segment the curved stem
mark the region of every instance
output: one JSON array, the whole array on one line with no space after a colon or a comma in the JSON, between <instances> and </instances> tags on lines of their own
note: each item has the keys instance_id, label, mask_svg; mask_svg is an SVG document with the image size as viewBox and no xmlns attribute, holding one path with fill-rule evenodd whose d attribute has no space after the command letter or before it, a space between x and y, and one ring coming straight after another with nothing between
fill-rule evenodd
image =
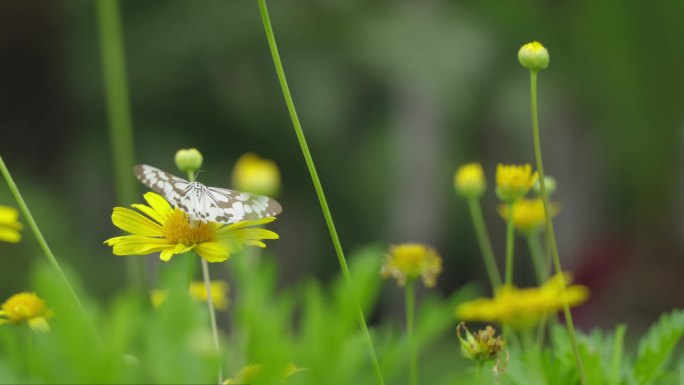
<instances>
[{"instance_id":1,"label":"curved stem","mask_svg":"<svg viewBox=\"0 0 684 385\"><path fill-rule=\"evenodd\" d=\"M1 155L0 158L0 171L5 179L7 184L21 211L47 259L64 283L69 293L72 297L76 305L91 329L99 346L103 348L103 343L99 335L71 284L52 251L47 243L20 192L11 175Z\"/></svg>"},{"instance_id":2,"label":"curved stem","mask_svg":"<svg viewBox=\"0 0 684 385\"><path fill-rule=\"evenodd\" d=\"M505 282L506 285L511 285L513 276L514 233L514 203L508 203L507 233L506 244L506 259Z\"/></svg>"},{"instance_id":3,"label":"curved stem","mask_svg":"<svg viewBox=\"0 0 684 385\"><path fill-rule=\"evenodd\" d=\"M545 175L543 165L539 130L537 104L537 71L530 71L531 102L531 106L533 133L534 146L537 170L539 174L539 182L544 208L546 231L552 253L554 266L556 273L560 274L562 270L553 226L548 194L545 185ZM563 304L563 310L566 322L567 330L570 338L577 367L582 385L588 385L577 343L574 325L568 302L564 299ZM564 278L560 275L562 291L562 296L566 299L566 294Z\"/></svg>"},{"instance_id":4,"label":"curved stem","mask_svg":"<svg viewBox=\"0 0 684 385\"><path fill-rule=\"evenodd\" d=\"M496 261L490 239L484 221L481 207L479 199L474 198L472 199L468 199L468 204L471 216L482 254L489 279L493 289L497 289L502 283L500 273L496 263Z\"/></svg>"},{"instance_id":5,"label":"curved stem","mask_svg":"<svg viewBox=\"0 0 684 385\"><path fill-rule=\"evenodd\" d=\"M417 351L415 340L414 331L415 303L415 285L413 280L406 283L405 291L407 332L407 336L409 355L409 385L418 385Z\"/></svg>"},{"instance_id":6,"label":"curved stem","mask_svg":"<svg viewBox=\"0 0 684 385\"><path fill-rule=\"evenodd\" d=\"M203 276L205 284L205 288L207 295L207 302L210 315L213 343L216 354L219 359L218 372L218 383L219 385L223 383L223 374L221 354L215 312L211 288L211 284L208 266L208 264L206 260L200 257L202 266Z\"/></svg>"},{"instance_id":7,"label":"curved stem","mask_svg":"<svg viewBox=\"0 0 684 385\"><path fill-rule=\"evenodd\" d=\"M346 260L328 205L326 198L300 123L288 85L277 47L265 0L257 0L268 43L277 75L302 153L304 157L329 231L345 282L351 287L352 281ZM357 318L367 343L378 384L384 385L384 380L373 344L362 309L357 298Z\"/></svg>"}]
</instances>

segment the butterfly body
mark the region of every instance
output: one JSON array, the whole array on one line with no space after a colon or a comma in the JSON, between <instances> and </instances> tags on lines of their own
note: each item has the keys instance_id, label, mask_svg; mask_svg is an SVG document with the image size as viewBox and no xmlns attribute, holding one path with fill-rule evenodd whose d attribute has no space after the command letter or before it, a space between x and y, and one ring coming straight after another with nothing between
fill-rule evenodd
<instances>
[{"instance_id":1,"label":"butterfly body","mask_svg":"<svg viewBox=\"0 0 684 385\"><path fill-rule=\"evenodd\" d=\"M213 222L225 224L230 224L246 220L254 220L278 215L282 210L280 204L274 200L267 197L226 189L206 186L198 181L190 182L148 165L137 165L134 169L135 176L144 184L155 192L159 193L170 203L178 207L187 213L190 219L205 222Z\"/></svg>"}]
</instances>

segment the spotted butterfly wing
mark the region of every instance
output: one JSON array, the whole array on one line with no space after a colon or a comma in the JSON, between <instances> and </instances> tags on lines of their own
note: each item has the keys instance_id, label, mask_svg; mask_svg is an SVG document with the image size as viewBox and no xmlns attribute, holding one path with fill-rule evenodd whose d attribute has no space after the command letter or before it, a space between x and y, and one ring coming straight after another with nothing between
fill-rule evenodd
<instances>
[{"instance_id":1,"label":"spotted butterfly wing","mask_svg":"<svg viewBox=\"0 0 684 385\"><path fill-rule=\"evenodd\" d=\"M144 184L155 192L161 194L167 201L185 211L191 219L206 222L213 222L225 224L229 224L247 220L254 220L277 215L283 210L277 201L266 197L223 188L208 187L198 182L191 182L160 170L148 165L137 165L134 169L135 176Z\"/></svg>"}]
</instances>

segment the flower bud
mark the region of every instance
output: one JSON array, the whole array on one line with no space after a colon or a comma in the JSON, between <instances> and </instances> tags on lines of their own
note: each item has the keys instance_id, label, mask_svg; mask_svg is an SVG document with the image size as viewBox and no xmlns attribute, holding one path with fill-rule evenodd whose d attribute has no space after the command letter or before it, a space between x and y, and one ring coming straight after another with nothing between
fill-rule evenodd
<instances>
[{"instance_id":1,"label":"flower bud","mask_svg":"<svg viewBox=\"0 0 684 385\"><path fill-rule=\"evenodd\" d=\"M530 164L520 165L506 165L500 164L497 166L496 179L497 186L496 191L497 195L503 202L512 203L524 197L534 185L538 178L537 172L532 173L532 168Z\"/></svg>"},{"instance_id":2,"label":"flower bud","mask_svg":"<svg viewBox=\"0 0 684 385\"><path fill-rule=\"evenodd\" d=\"M495 336L496 331L493 327L487 326L484 330L480 330L472 334L462 321L457 328L457 336L461 345L461 350L464 357L470 359L483 363L494 360L499 358L504 348L504 342L501 336Z\"/></svg>"},{"instance_id":3,"label":"flower bud","mask_svg":"<svg viewBox=\"0 0 684 385\"><path fill-rule=\"evenodd\" d=\"M557 188L557 184L555 178L554 178L550 176L545 176L544 180L545 182L545 189L548 197L554 194ZM533 192L538 195L541 195L541 190L540 181L538 180L533 187Z\"/></svg>"},{"instance_id":4,"label":"flower bud","mask_svg":"<svg viewBox=\"0 0 684 385\"><path fill-rule=\"evenodd\" d=\"M276 197L279 194L281 181L279 169L273 160L263 159L256 155L251 153L246 153L239 158L234 167L232 178L233 187L238 190L250 193L272 197Z\"/></svg>"},{"instance_id":5,"label":"flower bud","mask_svg":"<svg viewBox=\"0 0 684 385\"><path fill-rule=\"evenodd\" d=\"M470 163L460 166L457 170L454 176L454 186L457 192L462 196L468 199L478 198L483 195L486 189L486 182L482 168L481 163Z\"/></svg>"},{"instance_id":6,"label":"flower bud","mask_svg":"<svg viewBox=\"0 0 684 385\"><path fill-rule=\"evenodd\" d=\"M175 163L179 170L185 173L193 173L199 169L202 165L203 161L203 157L201 153L195 148L185 149L178 150L175 156Z\"/></svg>"},{"instance_id":7,"label":"flower bud","mask_svg":"<svg viewBox=\"0 0 684 385\"><path fill-rule=\"evenodd\" d=\"M540 43L536 41L533 41L522 46L518 52L518 58L522 66L530 70L535 72L541 69L546 69L550 61L547 49Z\"/></svg>"}]
</instances>

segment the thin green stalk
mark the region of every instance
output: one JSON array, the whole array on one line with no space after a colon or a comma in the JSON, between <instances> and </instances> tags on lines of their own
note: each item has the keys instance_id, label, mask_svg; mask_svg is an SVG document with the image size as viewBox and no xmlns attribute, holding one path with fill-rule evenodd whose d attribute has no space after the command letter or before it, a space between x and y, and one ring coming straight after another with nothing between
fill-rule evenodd
<instances>
[{"instance_id":1,"label":"thin green stalk","mask_svg":"<svg viewBox=\"0 0 684 385\"><path fill-rule=\"evenodd\" d=\"M544 258L541 244L540 245L539 233L535 231L531 231L526 234L526 238L528 245L532 262L534 267L537 278L537 280L540 285L544 283L548 278L548 267Z\"/></svg>"},{"instance_id":2,"label":"thin green stalk","mask_svg":"<svg viewBox=\"0 0 684 385\"><path fill-rule=\"evenodd\" d=\"M415 303L415 281L411 280L406 283L405 289L407 337L409 358L409 385L418 385L417 351L414 333Z\"/></svg>"},{"instance_id":3,"label":"thin green stalk","mask_svg":"<svg viewBox=\"0 0 684 385\"><path fill-rule=\"evenodd\" d=\"M5 179L8 186L30 228L37 240L48 261L63 281L74 301L77 307L87 321L100 347L103 346L102 340L87 314L82 304L62 268L48 245L39 228L22 196L7 167L1 155L0 157L0 171Z\"/></svg>"},{"instance_id":4,"label":"thin green stalk","mask_svg":"<svg viewBox=\"0 0 684 385\"><path fill-rule=\"evenodd\" d=\"M283 94L294 128L299 143L315 188L316 192L339 262L344 279L348 286L352 287L352 280L346 260L323 190L295 108L278 51L265 0L257 0L268 43L277 75ZM384 380L373 344L362 309L357 298L357 318L368 346L369 353L378 383L384 385Z\"/></svg>"},{"instance_id":5,"label":"thin green stalk","mask_svg":"<svg viewBox=\"0 0 684 385\"><path fill-rule=\"evenodd\" d=\"M218 374L218 383L219 385L223 383L223 372L221 354L216 318L211 286L208 264L204 258L200 258L201 260L203 276L207 295L207 302L210 315L211 326L212 332L212 336L214 347L217 357L219 357Z\"/></svg>"},{"instance_id":6,"label":"thin green stalk","mask_svg":"<svg viewBox=\"0 0 684 385\"><path fill-rule=\"evenodd\" d=\"M508 209L507 227L506 250L506 259L505 282L506 285L511 285L513 276L514 248L514 220L513 222L514 214L514 203L507 203Z\"/></svg>"},{"instance_id":7,"label":"thin green stalk","mask_svg":"<svg viewBox=\"0 0 684 385\"><path fill-rule=\"evenodd\" d=\"M502 283L500 273L496 263L496 261L490 239L484 221L481 207L479 199L473 198L468 200L468 204L471 216L482 254L489 279L493 289L496 290Z\"/></svg>"},{"instance_id":8,"label":"thin green stalk","mask_svg":"<svg viewBox=\"0 0 684 385\"><path fill-rule=\"evenodd\" d=\"M135 163L134 156L134 149L127 76L126 72L119 0L97 0L96 9L99 29L101 62L112 154L117 198L119 205L127 205L135 201L137 193L137 186L131 175ZM127 258L126 263L128 279L132 286L141 290L144 286L144 260L139 258Z\"/></svg>"},{"instance_id":9,"label":"thin green stalk","mask_svg":"<svg viewBox=\"0 0 684 385\"><path fill-rule=\"evenodd\" d=\"M622 324L616 327L614 335L613 347L611 355L611 363L610 378L609 385L618 385L621 379L621 375L620 371L622 363L624 338L626 330L626 326Z\"/></svg>"},{"instance_id":10,"label":"thin green stalk","mask_svg":"<svg viewBox=\"0 0 684 385\"><path fill-rule=\"evenodd\" d=\"M554 266L556 273L561 273L562 269L553 226L549 199L545 184L545 175L543 165L539 130L537 104L537 71L530 70L530 76L531 98L531 108L535 154L537 170L539 174L539 182L544 208L546 227L546 231L553 257ZM564 299L563 304L563 308L566 324L582 385L588 385L586 377L577 343L576 334L573 321L568 302ZM567 299L564 279L561 274L562 297Z\"/></svg>"}]
</instances>

